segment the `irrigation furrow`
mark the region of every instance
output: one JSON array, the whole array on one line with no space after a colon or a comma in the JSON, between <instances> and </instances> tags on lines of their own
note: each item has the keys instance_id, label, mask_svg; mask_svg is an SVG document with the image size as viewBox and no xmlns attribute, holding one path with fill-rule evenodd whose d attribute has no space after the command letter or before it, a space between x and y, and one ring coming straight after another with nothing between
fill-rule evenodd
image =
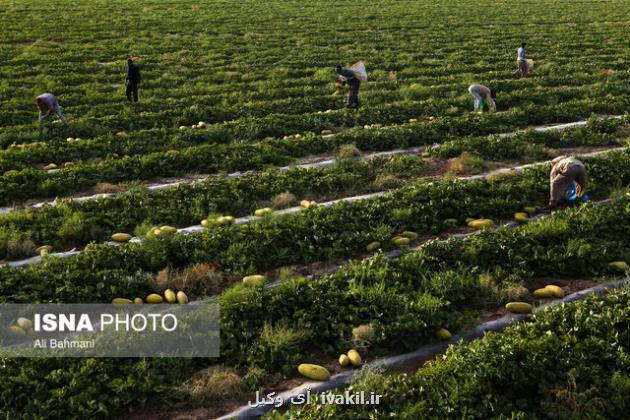
<instances>
[{"instance_id":1,"label":"irrigation furrow","mask_svg":"<svg viewBox=\"0 0 630 420\"><path fill-rule=\"evenodd\" d=\"M552 161L544 161L511 167L502 168L498 170L477 175L461 177L456 178L457 181L469 181L481 179L485 179L491 173L495 174L514 171L519 172L534 166L549 164ZM390 191L381 191L373 193L357 196L347 197L326 202L319 204L320 207L329 207L342 202L349 203L364 200L374 199L386 194ZM35 256L30 258L22 260L9 262L1 265L0 267L7 266L15 268L23 268L32 265L38 265L42 263L43 259L39 256ZM202 232L204 227L200 225L192 226L178 229L176 233L183 234L190 234ZM83 251L74 249L69 251L50 254L48 258L52 257L61 258L68 258L77 255ZM305 209L301 207L298 206L274 212L275 215L280 216L297 213ZM235 220L235 224L247 224L264 219L256 216L245 216ZM609 153L618 150L624 149L624 147L613 148L581 155L587 157ZM129 241L132 243L142 243L142 238L134 237ZM113 242L105 242L113 246L124 246L124 244ZM426 184L431 186L435 182L430 182Z\"/></svg>"},{"instance_id":2,"label":"irrigation furrow","mask_svg":"<svg viewBox=\"0 0 630 420\"><path fill-rule=\"evenodd\" d=\"M56 206L60 200L67 200L81 202L95 200L101 198L113 197L119 194L124 194L128 191L120 191L118 192L93 194L88 196L78 197L71 197L41 202L28 206L37 209L47 206ZM361 155L358 160L368 160L380 157L385 157L398 155L415 154L427 149L439 146L440 144L430 145L404 149L398 149ZM561 130L569 128L583 126L587 124L589 120L581 120L576 122L538 126L527 129L523 129L512 132L497 134L501 137L508 137L531 129L538 132L543 132L553 130ZM175 188L181 185L200 183L218 175L203 175L201 178L150 185L146 187L147 190L154 191ZM337 161L333 157L326 160L315 162L308 162L297 165L290 165L278 167L278 171L286 171L290 169L299 168L305 169L312 168L322 168L334 165ZM254 174L259 171L238 171L224 176L228 179L241 177L248 174ZM9 207L0 207L0 215L8 213L15 210L22 210L21 208ZM601 118L621 118L621 116L605 116ZM332 138L334 134L323 135L322 138ZM59 171L57 168L48 172Z\"/></svg>"}]
</instances>

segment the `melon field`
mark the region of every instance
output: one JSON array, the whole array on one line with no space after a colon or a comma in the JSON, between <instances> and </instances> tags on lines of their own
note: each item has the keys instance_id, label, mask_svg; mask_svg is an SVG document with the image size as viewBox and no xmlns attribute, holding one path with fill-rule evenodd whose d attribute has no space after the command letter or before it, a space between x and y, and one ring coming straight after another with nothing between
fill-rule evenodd
<instances>
[{"instance_id":1,"label":"melon field","mask_svg":"<svg viewBox=\"0 0 630 420\"><path fill-rule=\"evenodd\" d=\"M374 419L384 418L623 419L630 413L630 288L626 279L630 260L630 45L628 41L630 5L627 1L503 0L359 0L353 1L229 0L0 0L0 303L140 303L148 305L220 304L221 356L214 358L0 358L0 417L11 419L205 419L209 418ZM550 160L563 155L577 156L586 166L589 203L548 212ZM251 408L258 396L294 394L299 386L323 389L332 400L349 390L380 394L380 404L264 404ZM338 86L335 65L349 66L363 60L369 80L361 84L359 109L345 109L347 88ZM497 113L476 113L467 86L478 82L496 91ZM37 96L48 91L56 96L67 119L38 122ZM142 73L137 104L126 100L127 58L132 58ZM528 77L516 78L516 50L523 41L534 64ZM493 321L506 325L472 338L466 332Z\"/></svg>"}]
</instances>

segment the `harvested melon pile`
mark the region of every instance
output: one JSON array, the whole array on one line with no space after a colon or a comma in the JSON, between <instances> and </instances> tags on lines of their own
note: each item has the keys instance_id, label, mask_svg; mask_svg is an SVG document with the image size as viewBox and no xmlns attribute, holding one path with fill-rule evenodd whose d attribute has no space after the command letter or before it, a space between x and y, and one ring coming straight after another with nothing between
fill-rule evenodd
<instances>
[{"instance_id":1,"label":"harvested melon pile","mask_svg":"<svg viewBox=\"0 0 630 420\"><path fill-rule=\"evenodd\" d=\"M188 297L183 291L179 291L175 292L170 289L166 289L162 295L156 293L152 293L148 295L143 299L139 297L133 299L121 298L114 298L112 301L113 304L138 304L147 303L152 304L165 303L174 304L172 303L187 304L188 302Z\"/></svg>"}]
</instances>

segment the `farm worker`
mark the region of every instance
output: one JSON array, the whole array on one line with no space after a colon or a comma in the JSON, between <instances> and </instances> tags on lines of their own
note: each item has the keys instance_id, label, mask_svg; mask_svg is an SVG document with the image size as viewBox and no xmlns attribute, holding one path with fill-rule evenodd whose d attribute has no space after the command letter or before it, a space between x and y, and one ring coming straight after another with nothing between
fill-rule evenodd
<instances>
[{"instance_id":1,"label":"farm worker","mask_svg":"<svg viewBox=\"0 0 630 420\"><path fill-rule=\"evenodd\" d=\"M61 111L57 98L53 94L49 93L44 93L36 98L36 103L39 110L39 121L41 122L49 117L51 112L53 112L64 122L66 122L66 118Z\"/></svg>"},{"instance_id":2,"label":"farm worker","mask_svg":"<svg viewBox=\"0 0 630 420\"><path fill-rule=\"evenodd\" d=\"M547 209L553 209L557 207L572 184L575 182L575 194L577 199L583 198L586 187L586 172L584 164L580 161L574 158L565 156L559 156L552 160L552 167L550 175L550 201Z\"/></svg>"},{"instance_id":3,"label":"farm worker","mask_svg":"<svg viewBox=\"0 0 630 420\"><path fill-rule=\"evenodd\" d=\"M474 111L486 111L489 109L496 111L496 105L494 99L496 96L496 92L492 91L487 87L483 85L479 84L471 84L468 89L469 93L475 98L474 107Z\"/></svg>"},{"instance_id":4,"label":"farm worker","mask_svg":"<svg viewBox=\"0 0 630 420\"><path fill-rule=\"evenodd\" d=\"M340 79L343 85L349 84L349 91L346 106L348 108L358 108L359 104L358 93L361 82L356 76L352 70L342 67L338 65L336 68L336 72Z\"/></svg>"},{"instance_id":5,"label":"farm worker","mask_svg":"<svg viewBox=\"0 0 630 420\"><path fill-rule=\"evenodd\" d=\"M529 68L527 58L527 54L525 48L526 43L522 43L520 47L517 50L517 70L516 75L522 77L526 77L528 73Z\"/></svg>"},{"instance_id":6,"label":"farm worker","mask_svg":"<svg viewBox=\"0 0 630 420\"><path fill-rule=\"evenodd\" d=\"M128 101L132 102L132 93L133 95L133 101L138 103L138 86L141 79L140 72L137 66L134 64L132 59L127 59L128 67L126 82L126 94Z\"/></svg>"}]
</instances>

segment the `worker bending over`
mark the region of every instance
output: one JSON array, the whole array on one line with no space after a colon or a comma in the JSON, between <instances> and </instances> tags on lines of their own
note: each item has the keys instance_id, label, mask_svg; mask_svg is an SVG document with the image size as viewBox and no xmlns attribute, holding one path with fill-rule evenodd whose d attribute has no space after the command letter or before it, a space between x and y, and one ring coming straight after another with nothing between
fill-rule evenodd
<instances>
[{"instance_id":1,"label":"worker bending over","mask_svg":"<svg viewBox=\"0 0 630 420\"><path fill-rule=\"evenodd\" d=\"M359 108L359 102L358 95L361 82L352 70L342 67L338 65L336 68L336 72L340 79L342 84L349 86L349 91L346 104L347 108Z\"/></svg>"},{"instance_id":2,"label":"worker bending over","mask_svg":"<svg viewBox=\"0 0 630 420\"><path fill-rule=\"evenodd\" d=\"M132 59L128 59L128 68L126 80L126 94L128 101L132 102L132 94L133 96L133 101L138 103L138 87L141 79L140 72L137 66L134 64Z\"/></svg>"},{"instance_id":3,"label":"worker bending over","mask_svg":"<svg viewBox=\"0 0 630 420\"><path fill-rule=\"evenodd\" d=\"M575 182L575 201L579 201L584 195L586 188L586 172L584 164L580 161L574 158L565 156L559 156L552 160L552 167L550 175L550 201L547 210L552 210L558 207L569 187Z\"/></svg>"},{"instance_id":4,"label":"worker bending over","mask_svg":"<svg viewBox=\"0 0 630 420\"><path fill-rule=\"evenodd\" d=\"M496 111L496 105L494 99L496 97L496 93L485 86L480 84L471 84L468 89L469 93L475 98L474 107L474 111L486 111L491 110Z\"/></svg>"},{"instance_id":5,"label":"worker bending over","mask_svg":"<svg viewBox=\"0 0 630 420\"><path fill-rule=\"evenodd\" d=\"M517 70L516 75L520 77L526 77L528 73L529 69L527 58L527 54L525 48L526 43L522 43L520 47L517 50Z\"/></svg>"},{"instance_id":6,"label":"worker bending over","mask_svg":"<svg viewBox=\"0 0 630 420\"><path fill-rule=\"evenodd\" d=\"M66 118L61 111L57 98L53 94L49 93L44 93L36 98L36 103L39 110L39 121L42 122L50 116L51 112L53 112L64 122L66 122Z\"/></svg>"}]
</instances>

